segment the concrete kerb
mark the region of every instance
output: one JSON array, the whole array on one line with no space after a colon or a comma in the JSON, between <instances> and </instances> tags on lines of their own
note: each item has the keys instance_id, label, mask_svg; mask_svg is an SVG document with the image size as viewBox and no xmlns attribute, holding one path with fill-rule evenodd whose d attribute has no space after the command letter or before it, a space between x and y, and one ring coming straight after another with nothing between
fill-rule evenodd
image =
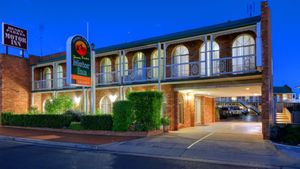
<instances>
[{"instance_id":1,"label":"concrete kerb","mask_svg":"<svg viewBox=\"0 0 300 169\"><path fill-rule=\"evenodd\" d=\"M272 166L266 165L250 164L231 162L212 160L197 159L180 157L161 156L159 155L152 155L144 153L130 153L122 151L112 151L108 149L104 148L108 145L119 144L121 144L127 141L121 142L98 145L83 144L75 143L69 143L57 142L41 140L32 139L16 137L8 136L0 136L0 140L5 141L11 141L24 143L31 144L39 146L43 146L57 148L65 148L77 150L90 151L96 151L119 155L124 155L139 156L153 158L158 158L172 160L179 160L186 161L199 162L216 164L225 165L250 167L261 168L280 169L285 167L281 166Z\"/></svg>"}]
</instances>

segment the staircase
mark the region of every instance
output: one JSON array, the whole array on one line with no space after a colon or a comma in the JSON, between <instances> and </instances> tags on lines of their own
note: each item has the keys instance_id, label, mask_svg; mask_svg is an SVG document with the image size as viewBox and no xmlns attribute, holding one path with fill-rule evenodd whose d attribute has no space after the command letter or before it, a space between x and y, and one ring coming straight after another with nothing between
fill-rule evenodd
<instances>
[{"instance_id":1,"label":"staircase","mask_svg":"<svg viewBox=\"0 0 300 169\"><path fill-rule=\"evenodd\" d=\"M239 100L239 103L246 108L252 110L253 111L258 115L260 115L260 112L257 107L247 103L243 101Z\"/></svg>"},{"instance_id":2,"label":"staircase","mask_svg":"<svg viewBox=\"0 0 300 169\"><path fill-rule=\"evenodd\" d=\"M291 123L291 121L286 113L278 113L277 111L276 116L276 123L279 124L287 124Z\"/></svg>"}]
</instances>

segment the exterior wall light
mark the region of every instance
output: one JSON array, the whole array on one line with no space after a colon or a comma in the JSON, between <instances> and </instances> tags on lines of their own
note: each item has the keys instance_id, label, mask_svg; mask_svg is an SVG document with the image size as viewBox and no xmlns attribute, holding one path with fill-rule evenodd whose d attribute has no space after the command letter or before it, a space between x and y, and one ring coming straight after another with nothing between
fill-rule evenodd
<instances>
[{"instance_id":1,"label":"exterior wall light","mask_svg":"<svg viewBox=\"0 0 300 169\"><path fill-rule=\"evenodd\" d=\"M109 95L109 99L110 99L112 103L116 101L117 97L117 95Z\"/></svg>"},{"instance_id":2,"label":"exterior wall light","mask_svg":"<svg viewBox=\"0 0 300 169\"><path fill-rule=\"evenodd\" d=\"M74 98L73 99L76 105L79 105L81 100L81 97L74 96Z\"/></svg>"}]
</instances>

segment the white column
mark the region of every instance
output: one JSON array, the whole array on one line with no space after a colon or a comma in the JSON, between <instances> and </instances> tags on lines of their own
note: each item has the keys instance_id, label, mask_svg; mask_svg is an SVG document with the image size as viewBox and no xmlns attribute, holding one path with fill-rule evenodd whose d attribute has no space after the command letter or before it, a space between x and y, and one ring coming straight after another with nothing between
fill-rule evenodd
<instances>
[{"instance_id":1,"label":"white column","mask_svg":"<svg viewBox=\"0 0 300 169\"><path fill-rule=\"evenodd\" d=\"M58 64L56 63L54 63L52 64L53 68L53 73L52 71L53 75L53 82L52 80L53 85L53 89L56 89L58 85L57 84L57 68Z\"/></svg>"},{"instance_id":2,"label":"white column","mask_svg":"<svg viewBox=\"0 0 300 169\"><path fill-rule=\"evenodd\" d=\"M119 80L118 78L120 85L119 90L119 94L120 100L123 100L123 94L122 90L123 86L122 87L123 83L122 79L123 77L123 59L124 61L123 55L123 51L119 51L119 56L118 60L119 58L118 63L119 61L118 70L120 70L116 73L118 73L118 76Z\"/></svg>"},{"instance_id":3,"label":"white column","mask_svg":"<svg viewBox=\"0 0 300 169\"><path fill-rule=\"evenodd\" d=\"M261 22L260 22L256 24L256 53L255 51L256 55L256 66L262 66L262 48L263 50L262 46L261 31Z\"/></svg>"},{"instance_id":4,"label":"white column","mask_svg":"<svg viewBox=\"0 0 300 169\"><path fill-rule=\"evenodd\" d=\"M205 36L205 41L204 39L205 47L205 74L207 78L208 75L208 62L207 49L207 36Z\"/></svg>"},{"instance_id":5,"label":"white column","mask_svg":"<svg viewBox=\"0 0 300 169\"><path fill-rule=\"evenodd\" d=\"M157 49L158 47L158 91L161 91L161 44L159 41L158 45ZM152 69L153 71L153 68Z\"/></svg>"},{"instance_id":6,"label":"white column","mask_svg":"<svg viewBox=\"0 0 300 169\"><path fill-rule=\"evenodd\" d=\"M163 66L163 72L164 70L163 75L164 75L163 78L165 81L166 77L166 71L167 69L166 64L167 52L166 47L167 49L167 45L165 42L163 45L163 63L164 61Z\"/></svg>"},{"instance_id":7,"label":"white column","mask_svg":"<svg viewBox=\"0 0 300 169\"><path fill-rule=\"evenodd\" d=\"M212 34L210 34L210 74L212 77L213 73L213 44L214 38Z\"/></svg>"},{"instance_id":8,"label":"white column","mask_svg":"<svg viewBox=\"0 0 300 169\"><path fill-rule=\"evenodd\" d=\"M121 100L125 100L124 86L123 85L125 81L124 78L125 80L125 66L126 58L125 60L126 55L126 51L124 50L122 51L121 64L122 65L121 72L121 78L122 76L121 81L121 91L122 95ZM128 71L127 74L129 73Z\"/></svg>"},{"instance_id":9,"label":"white column","mask_svg":"<svg viewBox=\"0 0 300 169\"><path fill-rule=\"evenodd\" d=\"M90 106L91 112L92 114L96 114L96 102L95 104L96 96L96 83L95 66L95 52L93 48L92 47L91 63L91 78L92 84L91 88L90 101Z\"/></svg>"},{"instance_id":10,"label":"white column","mask_svg":"<svg viewBox=\"0 0 300 169\"><path fill-rule=\"evenodd\" d=\"M31 78L32 82L32 90L34 90L35 84L35 75L34 71L35 67L33 65L32 68L32 73L30 74L32 74Z\"/></svg>"}]
</instances>

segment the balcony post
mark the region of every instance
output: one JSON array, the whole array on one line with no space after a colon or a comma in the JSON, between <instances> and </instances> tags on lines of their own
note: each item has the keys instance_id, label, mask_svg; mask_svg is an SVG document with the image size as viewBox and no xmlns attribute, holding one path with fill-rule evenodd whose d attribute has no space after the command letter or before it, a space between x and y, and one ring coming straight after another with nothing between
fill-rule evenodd
<instances>
[{"instance_id":1,"label":"balcony post","mask_svg":"<svg viewBox=\"0 0 300 169\"><path fill-rule=\"evenodd\" d=\"M57 63L53 63L52 65L53 69L53 77L52 88L55 89L58 87L57 80L57 68L58 64Z\"/></svg>"},{"instance_id":2,"label":"balcony post","mask_svg":"<svg viewBox=\"0 0 300 169\"><path fill-rule=\"evenodd\" d=\"M212 34L210 34L210 59L209 57L210 61L210 74L212 77L213 73L213 44L214 38Z\"/></svg>"},{"instance_id":3,"label":"balcony post","mask_svg":"<svg viewBox=\"0 0 300 169\"><path fill-rule=\"evenodd\" d=\"M255 66L262 66L262 46L261 31L261 22L260 22L256 24L256 50L255 54L256 52L255 62Z\"/></svg>"},{"instance_id":4,"label":"balcony post","mask_svg":"<svg viewBox=\"0 0 300 169\"><path fill-rule=\"evenodd\" d=\"M163 79L166 79L166 69L167 71L166 65L166 61L167 53L166 49L167 47L166 43L163 43L163 70L164 68L163 73Z\"/></svg>"},{"instance_id":5,"label":"balcony post","mask_svg":"<svg viewBox=\"0 0 300 169\"><path fill-rule=\"evenodd\" d=\"M159 41L158 46L158 91L161 91L161 67L160 62L161 64L161 44ZM153 68L152 69L153 71Z\"/></svg>"},{"instance_id":6,"label":"balcony post","mask_svg":"<svg viewBox=\"0 0 300 169\"><path fill-rule=\"evenodd\" d=\"M35 76L34 69L35 71L35 66L32 66L32 74L31 72L32 76L32 91L35 90Z\"/></svg>"},{"instance_id":7,"label":"balcony post","mask_svg":"<svg viewBox=\"0 0 300 169\"><path fill-rule=\"evenodd\" d=\"M122 101L123 99L123 85L122 87L123 83L122 79L123 77L123 51L119 51L119 59L118 57L119 61L118 59L119 64L118 67L119 67L118 69L119 71L117 72L118 76L118 83L120 84L119 91L119 96Z\"/></svg>"},{"instance_id":8,"label":"balcony post","mask_svg":"<svg viewBox=\"0 0 300 169\"><path fill-rule=\"evenodd\" d=\"M205 36L204 44L205 46L205 75L207 78L208 74L208 62L207 49L207 36Z\"/></svg>"},{"instance_id":9,"label":"balcony post","mask_svg":"<svg viewBox=\"0 0 300 169\"><path fill-rule=\"evenodd\" d=\"M124 50L122 51L121 60L121 91L122 95L121 96L121 100L125 100L124 88L123 85L125 82L125 73L126 75L125 70L125 64L126 58L125 60L126 55L126 51ZM128 72L127 73L128 75Z\"/></svg>"}]
</instances>

